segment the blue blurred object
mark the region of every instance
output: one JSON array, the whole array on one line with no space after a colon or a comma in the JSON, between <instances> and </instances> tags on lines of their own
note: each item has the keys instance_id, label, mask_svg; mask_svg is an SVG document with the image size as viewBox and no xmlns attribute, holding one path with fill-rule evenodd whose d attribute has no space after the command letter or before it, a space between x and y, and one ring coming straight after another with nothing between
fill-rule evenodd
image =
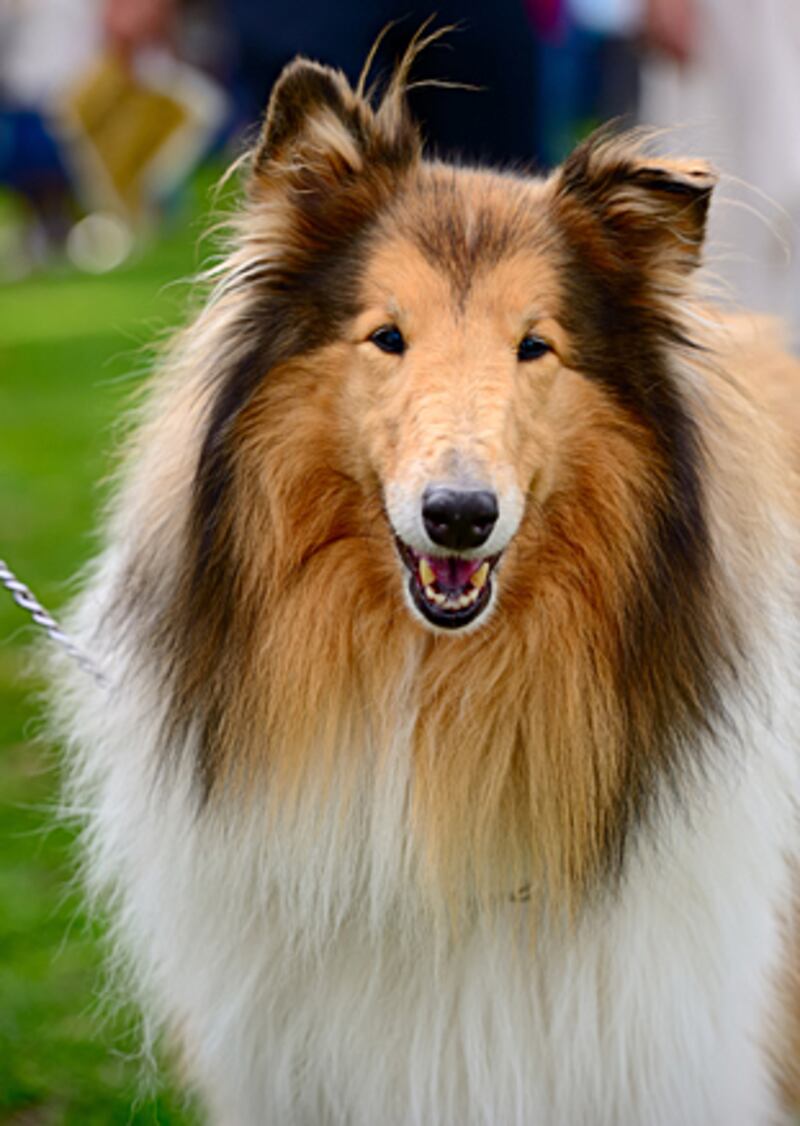
<instances>
[{"instance_id":1,"label":"blue blurred object","mask_svg":"<svg viewBox=\"0 0 800 1126\"><path fill-rule=\"evenodd\" d=\"M536 48L536 71L538 87L539 121L539 160L546 167L552 167L564 159L582 137L607 120L631 115L635 112L639 95L639 64L633 36L579 23L567 10L555 35L541 38Z\"/></svg>"},{"instance_id":2,"label":"blue blurred object","mask_svg":"<svg viewBox=\"0 0 800 1126\"><path fill-rule=\"evenodd\" d=\"M36 204L39 200L59 192L66 193L70 192L70 177L61 155L59 146L42 114L33 109L13 107L0 107L0 183L18 192Z\"/></svg>"}]
</instances>

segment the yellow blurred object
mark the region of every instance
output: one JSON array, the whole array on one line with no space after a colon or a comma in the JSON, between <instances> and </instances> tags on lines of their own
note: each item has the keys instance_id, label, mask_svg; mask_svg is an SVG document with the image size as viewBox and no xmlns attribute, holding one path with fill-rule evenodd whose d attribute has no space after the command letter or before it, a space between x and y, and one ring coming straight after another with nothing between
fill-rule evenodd
<instances>
[{"instance_id":1,"label":"yellow blurred object","mask_svg":"<svg viewBox=\"0 0 800 1126\"><path fill-rule=\"evenodd\" d=\"M142 206L142 185L141 172L170 136L186 119L185 110L179 103L162 92L140 85L130 71L114 58L106 57L74 94L71 108L102 163L118 196L129 209L136 211Z\"/></svg>"},{"instance_id":2,"label":"yellow blurred object","mask_svg":"<svg viewBox=\"0 0 800 1126\"><path fill-rule=\"evenodd\" d=\"M129 218L140 219L150 211L156 199L179 184L200 157L223 118L226 99L213 82L193 68L161 53L139 59L131 67L113 55L102 56L68 94L59 111L67 150L88 207L122 212Z\"/></svg>"}]
</instances>

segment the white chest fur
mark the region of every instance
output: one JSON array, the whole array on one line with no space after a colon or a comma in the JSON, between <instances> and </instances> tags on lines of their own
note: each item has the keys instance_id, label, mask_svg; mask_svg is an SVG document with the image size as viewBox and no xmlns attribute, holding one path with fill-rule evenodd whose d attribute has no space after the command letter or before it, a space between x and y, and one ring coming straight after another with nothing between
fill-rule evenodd
<instances>
[{"instance_id":1,"label":"white chest fur","mask_svg":"<svg viewBox=\"0 0 800 1126\"><path fill-rule=\"evenodd\" d=\"M531 941L526 907L499 891L498 906L446 941L415 904L405 818L409 780L400 744L393 771L367 781L348 819L329 796L327 807L311 795L291 825L270 825L252 811L198 817L181 786L152 788L147 723L131 724L136 702L119 702L114 715L94 711L98 737L79 777L78 791L95 795L90 822L90 873L97 884L115 888L119 940L129 954L146 1010L182 1032L190 1070L219 1123L358 1126L572 1126L760 1126L776 1119L764 1054L779 946L776 910L786 891L785 843L791 834L791 754L780 734L755 721L742 723L760 740L757 756L736 745L719 759L728 764L689 811L664 812L658 832L643 837L620 889L598 902L572 930L540 922Z\"/></svg>"}]
</instances>

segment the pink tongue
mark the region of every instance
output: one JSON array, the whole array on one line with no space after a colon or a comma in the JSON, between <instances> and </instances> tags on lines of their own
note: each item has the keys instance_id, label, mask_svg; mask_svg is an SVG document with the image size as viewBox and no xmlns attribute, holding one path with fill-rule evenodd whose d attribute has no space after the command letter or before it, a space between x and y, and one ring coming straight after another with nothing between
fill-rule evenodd
<instances>
[{"instance_id":1,"label":"pink tongue","mask_svg":"<svg viewBox=\"0 0 800 1126\"><path fill-rule=\"evenodd\" d=\"M479 559L465 559L457 557L441 557L425 556L426 560L435 574L437 583L440 587L449 590L460 590L466 585L473 574L479 569L484 560Z\"/></svg>"}]
</instances>

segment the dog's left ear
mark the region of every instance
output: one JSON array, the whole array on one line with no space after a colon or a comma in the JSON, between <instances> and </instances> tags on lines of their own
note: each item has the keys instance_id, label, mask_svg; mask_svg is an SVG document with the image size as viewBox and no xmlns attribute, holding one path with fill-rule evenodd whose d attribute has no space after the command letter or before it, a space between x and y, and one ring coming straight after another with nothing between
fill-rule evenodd
<instances>
[{"instance_id":1,"label":"dog's left ear","mask_svg":"<svg viewBox=\"0 0 800 1126\"><path fill-rule=\"evenodd\" d=\"M577 148L556 173L557 201L563 208L588 210L604 231L615 255L646 268L665 267L686 274L700 263L710 198L717 179L712 168L703 161L684 159L652 160L643 156L628 139L589 139Z\"/></svg>"},{"instance_id":2,"label":"dog's left ear","mask_svg":"<svg viewBox=\"0 0 800 1126\"><path fill-rule=\"evenodd\" d=\"M374 109L358 89L354 91L341 72L303 58L297 58L285 67L273 89L261 133L252 155L251 189L258 195L258 189L274 185L299 191L332 190L351 180L365 169L375 170L385 168L398 172L418 158L421 145L419 135L407 111L404 92L399 83L392 83L378 107Z\"/></svg>"}]
</instances>

